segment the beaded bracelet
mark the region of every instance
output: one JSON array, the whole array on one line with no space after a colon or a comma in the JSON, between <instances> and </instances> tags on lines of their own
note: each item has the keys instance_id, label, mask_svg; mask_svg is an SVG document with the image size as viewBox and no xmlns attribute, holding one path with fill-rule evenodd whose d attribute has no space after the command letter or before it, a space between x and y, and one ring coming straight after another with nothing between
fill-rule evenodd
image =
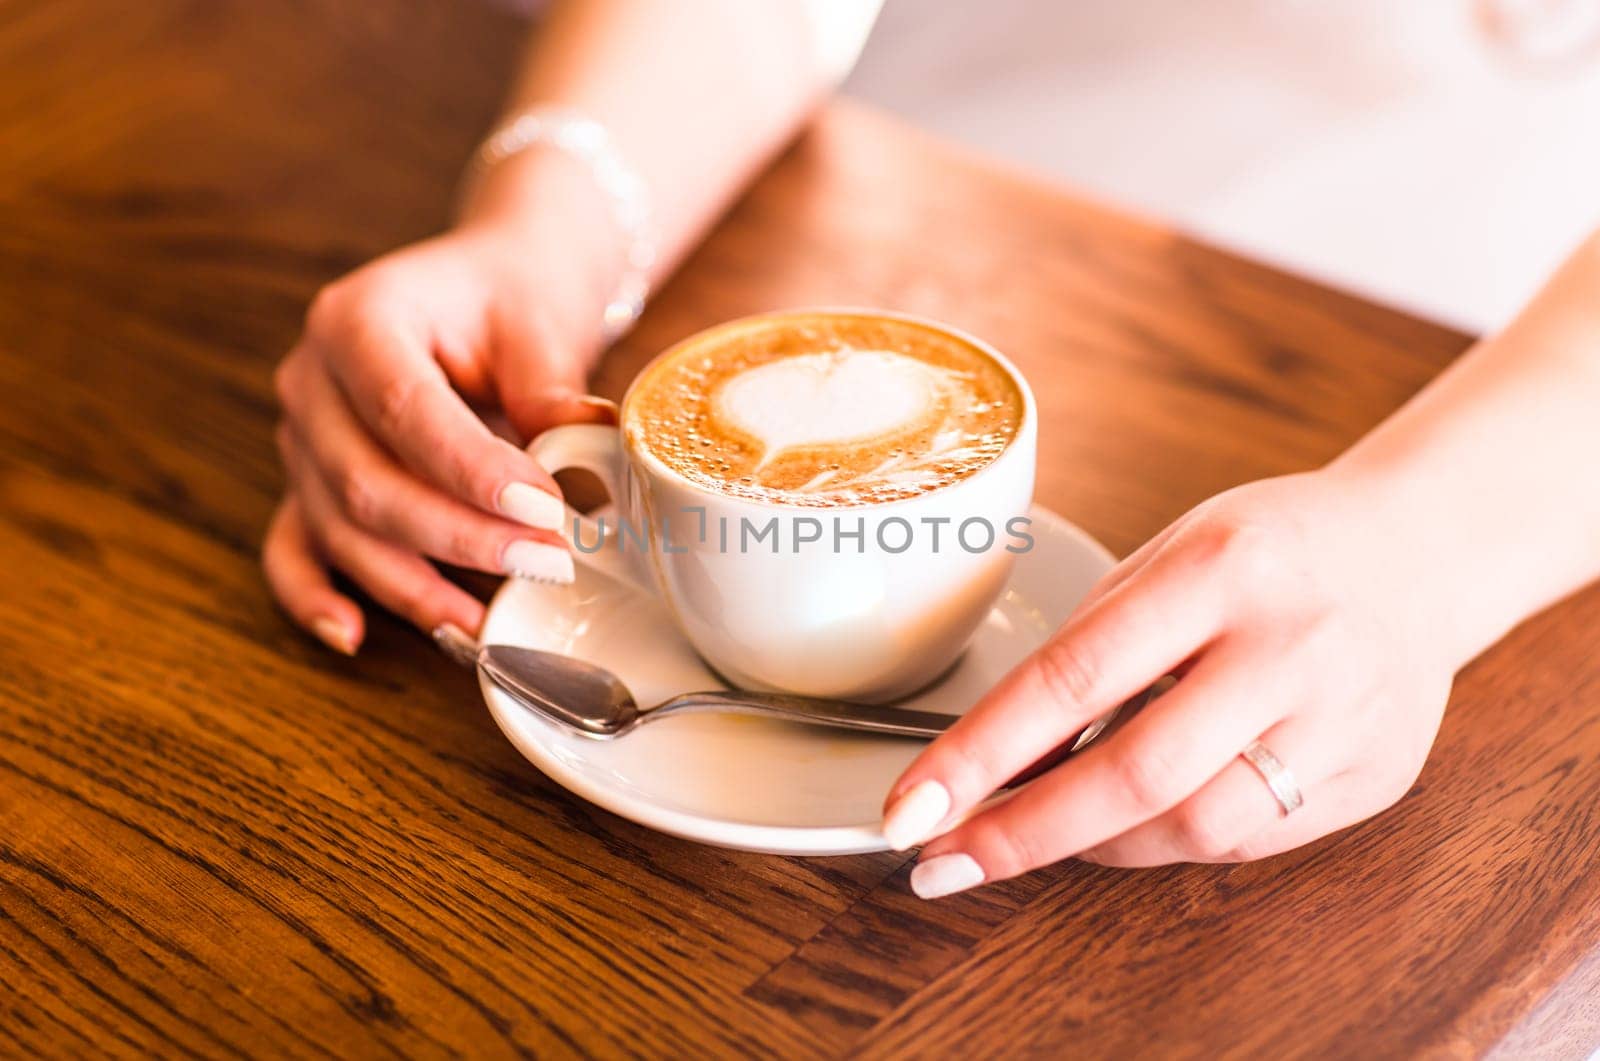
<instances>
[{"instance_id":1,"label":"beaded bracelet","mask_svg":"<svg viewBox=\"0 0 1600 1061\"><path fill-rule=\"evenodd\" d=\"M649 271L657 260L658 248L649 191L642 177L628 164L604 125L568 107L540 106L521 112L492 131L476 151L468 171L466 187L470 189L488 169L536 145L550 145L582 162L610 203L613 219L627 241L624 273L603 313L604 335L608 343L624 335L641 314L649 291Z\"/></svg>"}]
</instances>

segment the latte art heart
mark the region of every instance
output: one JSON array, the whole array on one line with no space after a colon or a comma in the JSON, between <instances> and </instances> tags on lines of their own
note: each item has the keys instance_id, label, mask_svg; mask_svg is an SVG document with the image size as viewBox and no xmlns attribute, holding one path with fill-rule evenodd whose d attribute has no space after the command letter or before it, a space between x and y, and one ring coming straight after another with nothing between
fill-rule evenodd
<instances>
[{"instance_id":1,"label":"latte art heart","mask_svg":"<svg viewBox=\"0 0 1600 1061\"><path fill-rule=\"evenodd\" d=\"M881 437L925 423L941 412L942 372L916 359L885 350L845 350L808 354L772 361L736 375L722 385L713 402L714 415L729 426L758 440L763 447L762 466L792 447L847 442Z\"/></svg>"},{"instance_id":2,"label":"latte art heart","mask_svg":"<svg viewBox=\"0 0 1600 1061\"><path fill-rule=\"evenodd\" d=\"M810 506L859 505L911 497L967 477L995 459L1014 439L1023 414L1022 395L1005 368L974 344L928 324L861 313L775 314L714 329L657 360L633 386L623 412L624 430L634 443L692 482L732 496Z\"/></svg>"}]
</instances>

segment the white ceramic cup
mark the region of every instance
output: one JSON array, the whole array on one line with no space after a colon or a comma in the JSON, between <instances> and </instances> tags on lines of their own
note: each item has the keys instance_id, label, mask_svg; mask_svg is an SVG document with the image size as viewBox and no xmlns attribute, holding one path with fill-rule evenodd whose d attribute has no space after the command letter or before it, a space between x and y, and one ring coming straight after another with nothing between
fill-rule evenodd
<instances>
[{"instance_id":1,"label":"white ceramic cup","mask_svg":"<svg viewBox=\"0 0 1600 1061\"><path fill-rule=\"evenodd\" d=\"M822 507L779 504L730 496L689 481L629 438L631 388L620 406L620 428L590 424L558 426L536 437L529 450L548 471L585 468L604 482L617 510L600 524L569 512L576 560L663 597L690 642L711 667L736 687L874 702L900 698L931 682L953 665L1007 581L1015 554L1032 545L1025 526L1034 483L1037 415L1033 396L1017 369L989 346L948 326L916 317L870 310L800 310L758 318L835 314L904 320L949 334L981 350L1008 373L1022 398L1023 416L1012 442L995 460L966 477L916 497L880 503ZM685 340L657 357L669 358L680 346L714 341L715 328Z\"/></svg>"}]
</instances>

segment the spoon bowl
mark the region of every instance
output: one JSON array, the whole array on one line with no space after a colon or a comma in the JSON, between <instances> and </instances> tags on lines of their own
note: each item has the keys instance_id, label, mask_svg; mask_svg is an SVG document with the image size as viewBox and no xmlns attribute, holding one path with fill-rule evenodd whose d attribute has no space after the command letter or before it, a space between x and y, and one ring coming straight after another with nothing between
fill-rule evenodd
<instances>
[{"instance_id":1,"label":"spoon bowl","mask_svg":"<svg viewBox=\"0 0 1600 1061\"><path fill-rule=\"evenodd\" d=\"M894 707L771 693L724 690L684 693L653 706L641 708L623 681L604 667L563 655L508 645L480 645L458 628L446 624L434 631L434 639L456 662L479 669L520 705L579 734L597 739L613 739L624 735L646 722L670 715L710 711L760 716L779 720L897 736L931 739L947 730L959 716Z\"/></svg>"}]
</instances>

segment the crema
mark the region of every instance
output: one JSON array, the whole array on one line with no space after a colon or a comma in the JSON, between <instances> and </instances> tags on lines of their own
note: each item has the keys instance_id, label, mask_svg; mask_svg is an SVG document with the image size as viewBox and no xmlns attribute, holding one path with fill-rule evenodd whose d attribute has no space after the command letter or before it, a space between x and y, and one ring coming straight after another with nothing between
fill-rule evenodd
<instances>
[{"instance_id":1,"label":"crema","mask_svg":"<svg viewBox=\"0 0 1600 1061\"><path fill-rule=\"evenodd\" d=\"M771 315L733 323L703 334L654 363L631 389L623 411L623 427L631 442L691 482L727 495L793 505L827 507L880 503L913 497L966 478L992 462L1015 438L1024 414L1023 398L1006 369L980 348L957 335L926 324L868 313L811 312Z\"/></svg>"}]
</instances>

